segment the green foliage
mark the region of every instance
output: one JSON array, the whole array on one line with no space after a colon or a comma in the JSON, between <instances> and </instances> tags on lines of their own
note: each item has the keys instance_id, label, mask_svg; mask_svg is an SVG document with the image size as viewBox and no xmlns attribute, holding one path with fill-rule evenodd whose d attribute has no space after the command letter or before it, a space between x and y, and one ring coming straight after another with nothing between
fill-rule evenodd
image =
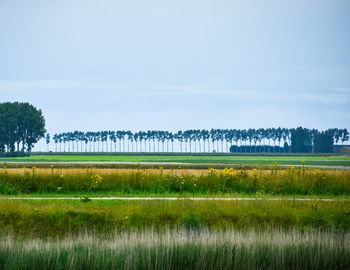
<instances>
[{"instance_id":1,"label":"green foliage","mask_svg":"<svg viewBox=\"0 0 350 270\"><path fill-rule=\"evenodd\" d=\"M250 153L289 152L290 148L291 136L292 136L293 151L311 152L311 147L312 139L317 130L312 130L304 128L289 129L278 127L280 128L254 129L231 129L191 130L179 131L175 133L159 130L152 130L135 132L119 130L115 131L82 132L82 131L67 132L54 134L52 138L55 144L56 152L101 152L132 152L152 153L159 152L174 152L174 141L180 146L179 152L196 153L199 146L199 152L215 153L220 152ZM326 131L331 132L336 143L340 141L343 143L349 139L349 132L345 129L330 129ZM285 147L281 147L281 143L285 145ZM68 142L67 148L65 143ZM78 142L80 142L80 150Z\"/></svg>"},{"instance_id":2,"label":"green foliage","mask_svg":"<svg viewBox=\"0 0 350 270\"><path fill-rule=\"evenodd\" d=\"M308 153L312 152L312 142L313 130L306 129L306 128L299 127L297 128L292 130L291 133L291 151L295 153Z\"/></svg>"},{"instance_id":3,"label":"green foliage","mask_svg":"<svg viewBox=\"0 0 350 270\"><path fill-rule=\"evenodd\" d=\"M13 103L7 102L5 103L0 103L0 152L4 152L6 149L8 152L23 151L26 149L30 152L34 144L40 139L44 137L45 131L45 120L40 109L39 111L33 106L28 103L21 103L15 102Z\"/></svg>"},{"instance_id":4,"label":"green foliage","mask_svg":"<svg viewBox=\"0 0 350 270\"><path fill-rule=\"evenodd\" d=\"M319 133L315 134L314 141L314 152L317 153L331 153L334 151L333 146L333 135L331 132L327 131L323 132L317 132Z\"/></svg>"}]
</instances>

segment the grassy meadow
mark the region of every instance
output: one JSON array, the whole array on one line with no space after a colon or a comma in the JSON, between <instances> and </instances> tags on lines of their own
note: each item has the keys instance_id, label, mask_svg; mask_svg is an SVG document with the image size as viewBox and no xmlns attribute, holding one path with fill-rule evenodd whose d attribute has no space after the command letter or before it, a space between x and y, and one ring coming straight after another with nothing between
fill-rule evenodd
<instances>
[{"instance_id":1,"label":"grassy meadow","mask_svg":"<svg viewBox=\"0 0 350 270\"><path fill-rule=\"evenodd\" d=\"M192 201L188 200L174 201L114 201L30 200L0 201L0 269L7 269L347 269L350 265L350 220L350 201L323 202L311 201L246 201L242 202L230 201Z\"/></svg>"},{"instance_id":2,"label":"grassy meadow","mask_svg":"<svg viewBox=\"0 0 350 270\"><path fill-rule=\"evenodd\" d=\"M219 167L206 166L185 168L155 166L151 168L137 163L131 168L110 167L102 168L93 163L87 167L53 164L39 167L14 168L4 165L0 170L0 269L348 269L350 265L350 199L350 171L311 167L305 157L304 162L294 159L300 166L283 166L268 158L269 166L257 165L245 168ZM180 197L180 200L91 200L90 197L108 197L113 196L135 196ZM238 201L192 200L186 197L248 197L254 200ZM75 200L45 198L66 197L79 197ZM313 198L309 201L292 200L293 198ZM270 197L290 200L273 201ZM30 199L26 197L42 197L42 199ZM327 202L317 198L333 199Z\"/></svg>"},{"instance_id":3,"label":"grassy meadow","mask_svg":"<svg viewBox=\"0 0 350 270\"><path fill-rule=\"evenodd\" d=\"M162 200L157 201L99 200L86 201L72 200L1 200L0 205L0 229L2 233L13 234L20 238L53 237L60 237L78 234L82 232L96 233L104 235L114 231L124 231L153 229L164 231L170 228L175 229L181 228L201 230L206 229L226 230L233 228L239 230L245 230L289 229L308 230L312 229L345 232L350 232L350 201L269 201L265 200L253 201L203 201L181 200L172 201Z\"/></svg>"},{"instance_id":4,"label":"grassy meadow","mask_svg":"<svg viewBox=\"0 0 350 270\"><path fill-rule=\"evenodd\" d=\"M56 195L63 194L89 195L90 194L106 196L112 196L116 194L143 195L183 195L187 194L191 195L221 196L242 194L254 196L339 196L346 197L350 195L350 171L338 170L314 169L308 166L296 167L292 166L282 170L276 164L270 169L261 168L257 169L236 170L232 168L218 169L211 168L204 170L165 169L161 167L154 169L101 169L94 168L80 169L67 169L57 168L53 165L49 168L23 168L19 169L7 168L0 169L0 195L40 194L47 195L52 194Z\"/></svg>"}]
</instances>

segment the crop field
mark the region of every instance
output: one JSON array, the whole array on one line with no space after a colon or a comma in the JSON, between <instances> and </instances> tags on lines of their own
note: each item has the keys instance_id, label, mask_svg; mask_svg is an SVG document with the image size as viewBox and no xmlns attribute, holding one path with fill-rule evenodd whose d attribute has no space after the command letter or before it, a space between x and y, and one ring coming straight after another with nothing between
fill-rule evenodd
<instances>
[{"instance_id":1,"label":"crop field","mask_svg":"<svg viewBox=\"0 0 350 270\"><path fill-rule=\"evenodd\" d=\"M320 166L350 166L350 156L227 156L205 155L143 155L104 155L94 155L42 155L44 156L36 155L28 157L0 158L0 162L112 162L116 163L120 162L129 163L172 163L195 164L241 164L264 165L269 165L277 162L281 165L302 165L303 160L307 165Z\"/></svg>"},{"instance_id":2,"label":"crop field","mask_svg":"<svg viewBox=\"0 0 350 270\"><path fill-rule=\"evenodd\" d=\"M83 269L305 269L348 269L350 265L350 171L311 167L308 163L314 158L315 162L320 157L305 158L301 161L296 157L287 157L301 165L280 166L273 157L268 157L269 166L260 165L255 168L237 169L230 167L219 169L204 165L200 168L165 168L160 164L151 169L141 163L131 168L101 168L92 163L86 168L53 163L42 168L33 166L12 168L4 165L0 170L0 269ZM213 198L248 198L251 200L209 200ZM157 200L135 200L129 197L142 198L158 197ZM326 157L336 160L343 157ZM170 201L167 197L176 198ZM195 200L196 196L203 200Z\"/></svg>"}]
</instances>

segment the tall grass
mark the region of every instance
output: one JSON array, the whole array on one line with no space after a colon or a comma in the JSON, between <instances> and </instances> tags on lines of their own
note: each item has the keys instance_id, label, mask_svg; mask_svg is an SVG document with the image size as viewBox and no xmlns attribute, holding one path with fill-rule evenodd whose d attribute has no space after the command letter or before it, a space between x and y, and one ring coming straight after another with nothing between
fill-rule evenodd
<instances>
[{"instance_id":1,"label":"tall grass","mask_svg":"<svg viewBox=\"0 0 350 270\"><path fill-rule=\"evenodd\" d=\"M222 231L203 230L169 230L160 233L152 230L110 234L107 238L89 234L82 234L77 237L70 237L63 239L54 239L44 240L36 239L21 241L16 240L9 236L1 238L0 247L0 269L12 269L350 269L350 235L331 232L312 231L303 233L296 230L277 230L261 232L253 231L240 232L232 230Z\"/></svg>"},{"instance_id":2,"label":"tall grass","mask_svg":"<svg viewBox=\"0 0 350 270\"><path fill-rule=\"evenodd\" d=\"M99 192L143 193L162 194L166 193L221 194L239 193L252 194L289 195L350 195L350 171L343 171L312 169L306 166L298 168L290 167L286 170L281 170L276 166L269 170L260 169L246 170L236 170L231 168L223 170L210 169L205 171L197 170L165 170L161 168L152 170L138 169L131 170L115 169L93 169L79 170L50 168L52 169L0 169L0 194L12 195L17 194L44 193L76 193Z\"/></svg>"},{"instance_id":3,"label":"tall grass","mask_svg":"<svg viewBox=\"0 0 350 270\"><path fill-rule=\"evenodd\" d=\"M19 237L61 237L70 234L76 234L83 230L103 234L116 230L123 231L137 229L142 230L152 228L162 231L168 228L186 228L193 229L208 228L224 230L231 228L243 230L247 228L254 228L258 230L265 230L271 228L297 228L303 230L315 228L322 230L350 231L350 202L327 202L271 201L200 201L183 200L177 201L92 201L87 203L67 201L54 202L50 201L0 201L0 231L12 233Z\"/></svg>"}]
</instances>

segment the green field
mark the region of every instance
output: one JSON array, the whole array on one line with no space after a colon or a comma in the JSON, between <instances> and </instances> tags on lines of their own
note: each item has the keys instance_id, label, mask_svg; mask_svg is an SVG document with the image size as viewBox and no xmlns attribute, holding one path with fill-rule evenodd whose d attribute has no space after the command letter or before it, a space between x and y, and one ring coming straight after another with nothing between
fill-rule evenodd
<instances>
[{"instance_id":1,"label":"green field","mask_svg":"<svg viewBox=\"0 0 350 270\"><path fill-rule=\"evenodd\" d=\"M245 156L66 156L34 156L27 158L5 158L2 162L21 161L25 163L4 163L0 171L0 269L253 269L350 269L350 171L342 170L313 168L308 165L342 165L349 166L350 158L337 156L278 156L251 157ZM128 200L123 198L116 200L89 199L95 197L110 196L167 196L184 197L178 200ZM249 197L253 200L238 201L226 200L188 200L186 197ZM96 162L134 162L131 167L123 166L100 167ZM66 163L71 161L86 162L84 166ZM314 198L308 201L293 200L293 198ZM185 165L174 164L170 166L163 165L172 162L180 162ZM79 199L56 199L63 196L74 197ZM141 162L153 162L153 168ZM235 169L234 164L248 164ZM26 198L35 196L42 199ZM316 200L320 198L334 200Z\"/></svg>"},{"instance_id":2,"label":"green field","mask_svg":"<svg viewBox=\"0 0 350 270\"><path fill-rule=\"evenodd\" d=\"M170 163L174 162L179 163L204 164L255 164L268 165L277 162L281 165L301 165L301 161L304 160L307 165L340 166L350 166L350 157L340 156L218 156L210 155L206 156L200 155L185 155L181 156L147 155L136 155L114 156L108 155L104 156L100 155L96 156L78 155L37 155L33 156L27 157L3 158L0 158L0 162L60 162L135 162L152 162L156 163L159 162Z\"/></svg>"}]
</instances>

